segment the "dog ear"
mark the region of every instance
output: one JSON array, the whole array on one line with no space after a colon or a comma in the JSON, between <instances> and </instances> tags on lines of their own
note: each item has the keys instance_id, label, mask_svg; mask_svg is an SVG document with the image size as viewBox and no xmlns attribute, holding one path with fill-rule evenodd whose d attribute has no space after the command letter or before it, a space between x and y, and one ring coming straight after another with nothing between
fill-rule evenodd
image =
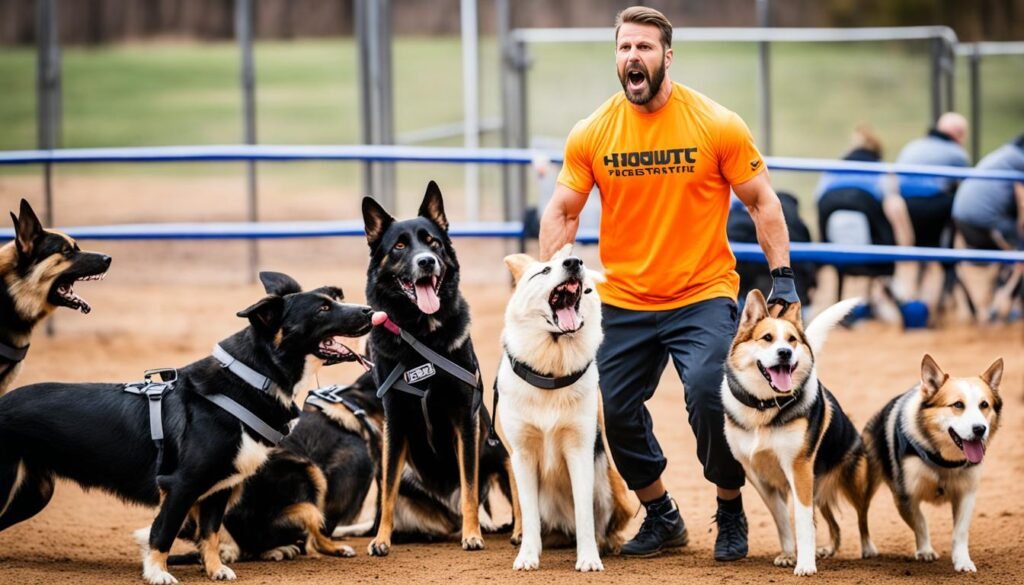
<instances>
[{"instance_id":1,"label":"dog ear","mask_svg":"<svg viewBox=\"0 0 1024 585\"><path fill-rule=\"evenodd\" d=\"M285 303L283 297L272 295L266 297L249 307L237 313L237 316L249 319L252 326L259 332L268 334L276 332L279 328L283 315Z\"/></svg>"},{"instance_id":2,"label":"dog ear","mask_svg":"<svg viewBox=\"0 0 1024 585\"><path fill-rule=\"evenodd\" d=\"M754 288L748 293L739 325L739 329L753 328L759 322L768 316L768 308L764 297L760 290Z\"/></svg>"},{"instance_id":3,"label":"dog ear","mask_svg":"<svg viewBox=\"0 0 1024 585\"><path fill-rule=\"evenodd\" d=\"M527 267L535 261L532 257L526 254L513 254L505 257L504 262L510 271L513 277L513 280L517 283Z\"/></svg>"},{"instance_id":4,"label":"dog ear","mask_svg":"<svg viewBox=\"0 0 1024 585\"><path fill-rule=\"evenodd\" d=\"M788 305L784 311L778 316L778 318L789 321L799 328L803 328L802 321L802 311L800 302L796 302Z\"/></svg>"},{"instance_id":5,"label":"dog ear","mask_svg":"<svg viewBox=\"0 0 1024 585\"><path fill-rule=\"evenodd\" d=\"M31 255L36 241L43 233L43 228L40 221L27 201L22 199L20 205L20 216L18 217L11 213L12 220L14 221L16 236L15 240L18 252L23 257Z\"/></svg>"},{"instance_id":6,"label":"dog ear","mask_svg":"<svg viewBox=\"0 0 1024 585\"><path fill-rule=\"evenodd\" d=\"M921 390L925 399L931 398L942 386L948 378L947 374L943 372L936 362L929 354L925 354L922 360L921 368Z\"/></svg>"},{"instance_id":7,"label":"dog ear","mask_svg":"<svg viewBox=\"0 0 1024 585\"><path fill-rule=\"evenodd\" d=\"M371 197L364 197L362 203L362 212L364 220L364 227L368 243L371 248L377 244L383 234L387 229L395 220L376 200Z\"/></svg>"},{"instance_id":8,"label":"dog ear","mask_svg":"<svg viewBox=\"0 0 1024 585\"><path fill-rule=\"evenodd\" d=\"M431 180L428 184L423 200L419 209L419 216L427 218L439 226L443 231L448 232L449 224L444 210L442 194L436 182Z\"/></svg>"},{"instance_id":9,"label":"dog ear","mask_svg":"<svg viewBox=\"0 0 1024 585\"><path fill-rule=\"evenodd\" d=\"M979 377L991 388L993 392L998 392L998 387L1000 384L1004 366L1002 357L994 361L985 372Z\"/></svg>"},{"instance_id":10,"label":"dog ear","mask_svg":"<svg viewBox=\"0 0 1024 585\"><path fill-rule=\"evenodd\" d=\"M270 295L284 296L290 294L302 292L301 285L291 277L283 273L270 271L261 271L258 276L264 287L266 293Z\"/></svg>"}]
</instances>

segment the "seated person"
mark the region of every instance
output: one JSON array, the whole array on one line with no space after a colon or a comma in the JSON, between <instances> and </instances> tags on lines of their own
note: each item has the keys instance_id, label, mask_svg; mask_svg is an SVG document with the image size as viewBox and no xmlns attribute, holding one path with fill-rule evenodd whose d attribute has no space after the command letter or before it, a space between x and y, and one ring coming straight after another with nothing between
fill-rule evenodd
<instances>
[{"instance_id":1,"label":"seated person","mask_svg":"<svg viewBox=\"0 0 1024 585\"><path fill-rule=\"evenodd\" d=\"M1007 250L1024 250L1024 182L969 178L962 183L957 191L952 210L952 215L958 231L967 247L978 249ZM996 281L997 289L991 302L991 311L987 302L989 295L987 290L977 290L969 295L977 312L990 318L1008 317L1015 302L1020 303L1021 288L1021 281L1024 276L1024 263L1019 263L1012 267L1004 266L999 272ZM977 166L978 170L1007 170L1024 172L1024 133L1016 139L994 151L981 160ZM961 278L965 283L979 279ZM957 269L962 273L968 269L964 266Z\"/></svg>"},{"instance_id":2,"label":"seated person","mask_svg":"<svg viewBox=\"0 0 1024 585\"><path fill-rule=\"evenodd\" d=\"M757 243L757 235L754 222L745 206L737 197L733 196L727 223L728 238L732 242ZM767 296L772 286L771 276L765 269L764 264L759 262L737 262L736 270L740 277L740 292L738 297L741 302L745 299L748 292L754 288L760 289ZM810 231L799 215L799 202L792 194L781 191L777 191L781 203L791 242L812 242ZM816 277L817 265L812 262L793 262L792 267L795 274L798 294L801 303L805 308L810 306L809 291L816 287Z\"/></svg>"},{"instance_id":3,"label":"seated person","mask_svg":"<svg viewBox=\"0 0 1024 585\"><path fill-rule=\"evenodd\" d=\"M914 245L928 247L950 247L952 238L943 235L949 225L957 180L951 178L901 175L899 179L899 193L905 200L914 232ZM924 137L913 140L903 148L896 160L896 164L909 164L968 167L971 163L963 145L967 132L967 120L956 112L947 112L940 117L933 129Z\"/></svg>"}]
</instances>

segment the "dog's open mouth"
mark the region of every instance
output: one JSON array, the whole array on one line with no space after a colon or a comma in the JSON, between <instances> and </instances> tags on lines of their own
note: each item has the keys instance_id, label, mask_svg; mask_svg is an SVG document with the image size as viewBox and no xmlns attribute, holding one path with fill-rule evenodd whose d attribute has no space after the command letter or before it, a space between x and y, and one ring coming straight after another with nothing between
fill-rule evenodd
<instances>
[{"instance_id":1,"label":"dog's open mouth","mask_svg":"<svg viewBox=\"0 0 1024 585\"><path fill-rule=\"evenodd\" d=\"M83 281L89 281L102 280L107 276L105 272L97 274L68 279L61 279L54 283L50 295L50 302L56 305L78 310L85 314L91 313L91 306L82 297L78 296L74 290L73 286L76 282Z\"/></svg>"},{"instance_id":2,"label":"dog's open mouth","mask_svg":"<svg viewBox=\"0 0 1024 585\"><path fill-rule=\"evenodd\" d=\"M797 367L797 363L789 364L781 364L767 368L758 360L757 365L761 373L774 391L782 393L788 393L792 390L793 374Z\"/></svg>"},{"instance_id":3,"label":"dog's open mouth","mask_svg":"<svg viewBox=\"0 0 1024 585\"><path fill-rule=\"evenodd\" d=\"M398 279L402 292L425 314L432 314L437 312L440 307L439 293L442 281L442 277L432 275L421 278L415 281L407 280L400 278Z\"/></svg>"},{"instance_id":4,"label":"dog's open mouth","mask_svg":"<svg viewBox=\"0 0 1024 585\"><path fill-rule=\"evenodd\" d=\"M965 440L958 435L951 427L949 433L955 444L962 450L965 455L967 460L972 464L978 464L983 460L986 449L984 442L980 439L969 440Z\"/></svg>"},{"instance_id":5,"label":"dog's open mouth","mask_svg":"<svg viewBox=\"0 0 1024 585\"><path fill-rule=\"evenodd\" d=\"M365 370L369 371L373 364L366 358L342 343L341 338L336 336L323 339L318 346L316 354L319 358L324 360L328 365L345 362L350 362L354 361L360 363Z\"/></svg>"},{"instance_id":6,"label":"dog's open mouth","mask_svg":"<svg viewBox=\"0 0 1024 585\"><path fill-rule=\"evenodd\" d=\"M556 326L564 333L571 333L580 329L583 324L579 311L583 291L582 282L577 278L571 278L554 288L549 297L549 304L553 313Z\"/></svg>"}]
</instances>

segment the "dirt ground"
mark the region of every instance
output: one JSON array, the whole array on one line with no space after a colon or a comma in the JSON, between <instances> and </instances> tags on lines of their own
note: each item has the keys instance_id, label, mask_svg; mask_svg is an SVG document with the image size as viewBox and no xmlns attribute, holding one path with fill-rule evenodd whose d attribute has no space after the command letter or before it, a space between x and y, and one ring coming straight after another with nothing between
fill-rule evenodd
<instances>
[{"instance_id":1,"label":"dirt ground","mask_svg":"<svg viewBox=\"0 0 1024 585\"><path fill-rule=\"evenodd\" d=\"M1024 501L1019 496L1024 473L1024 442L1016 439L1024 424L1024 323L979 328L966 326L906 333L878 323L864 323L851 330L836 330L819 362L819 373L858 426L892 396L914 384L923 352L929 352L953 375L978 375L999 355L1007 361L1002 390L1004 399L1003 426L989 450L971 532L971 553L980 573L957 577L950 562L951 511L947 508L926 508L939 561L929 564L913 562L913 534L899 518L885 487L880 490L871 512L871 527L881 558L860 561L854 511L845 505L840 521L845 538L836 558L819 562L818 581L833 583L929 583L957 579L981 583L1024 583L1024 571L1017 556L1024 547ZM245 274L245 242L149 243L83 242L85 248L104 250L115 258L107 281L81 284L77 291L93 304L90 316L62 310L54 321L56 336L37 335L17 385L48 380L81 381L134 381L148 368L183 365L208 354L212 344L243 326L234 313L262 296ZM483 552L463 552L457 543L395 546L389 558L366 557L366 538L351 542L360 554L351 559L303 558L290 562L239 563L233 566L242 583L460 583L509 582L543 584L562 578L575 582L638 582L757 583L795 582L792 571L771 566L779 545L773 524L757 493L747 488L743 495L750 522L750 557L727 565L712 560L714 491L701 475L683 405L682 386L671 367L650 405L660 441L671 459L664 479L680 506L692 536L688 548L648 561L606 557L604 574L575 574L573 551L544 551L540 572L517 574L510 569L516 550L502 537L491 535ZM0 534L0 584L55 583L141 583L141 563L130 531L149 523L154 511L127 505L101 492L86 493L72 484L60 483L51 504L37 516ZM473 337L486 378L493 376L500 351L499 335L509 287L500 259L509 249L498 241L463 240L456 243L463 266L463 289L473 310ZM328 283L342 286L350 299L363 300L366 249L362 239L261 242L262 267L291 273L308 288ZM352 365L324 369L318 381L323 384L352 380L358 373ZM173 573L184 582L197 583L207 580L198 567L178 567ZM3 207L13 207L11 192L0 185ZM584 258L591 264L596 251L588 248ZM96 208L82 210L82 218L99 213ZM639 514L628 528L631 534L640 524ZM66 224L77 219L65 210Z\"/></svg>"}]
</instances>

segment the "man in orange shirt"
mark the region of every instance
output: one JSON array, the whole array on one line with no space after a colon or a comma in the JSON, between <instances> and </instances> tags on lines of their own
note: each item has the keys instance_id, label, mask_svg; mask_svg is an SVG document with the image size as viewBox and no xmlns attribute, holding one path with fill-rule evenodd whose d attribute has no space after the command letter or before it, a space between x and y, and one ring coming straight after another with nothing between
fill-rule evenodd
<instances>
[{"instance_id":1,"label":"man in orange shirt","mask_svg":"<svg viewBox=\"0 0 1024 585\"><path fill-rule=\"evenodd\" d=\"M718 487L716 560L736 560L747 555L747 524L740 497L745 472L732 456L723 433L724 422L720 394L724 361L736 330L738 277L726 233L731 188L749 209L773 274L773 288L768 302L785 306L798 300L789 263L788 236L779 199L771 187L765 165L744 122L737 115L695 91L670 81L672 26L663 14L648 7L631 7L618 14L616 25L616 65L623 89L573 128L567 141L564 165L540 226L541 258L547 259L564 244L575 240L581 211L595 183L601 194L600 254L608 281L600 286L605 334L598 359L607 435L617 467L648 511L639 533L621 549L623 555L648 556L687 544L686 526L660 478L667 463L654 434L645 401L651 398L670 355L686 389L686 406L706 478Z\"/></svg>"}]
</instances>

